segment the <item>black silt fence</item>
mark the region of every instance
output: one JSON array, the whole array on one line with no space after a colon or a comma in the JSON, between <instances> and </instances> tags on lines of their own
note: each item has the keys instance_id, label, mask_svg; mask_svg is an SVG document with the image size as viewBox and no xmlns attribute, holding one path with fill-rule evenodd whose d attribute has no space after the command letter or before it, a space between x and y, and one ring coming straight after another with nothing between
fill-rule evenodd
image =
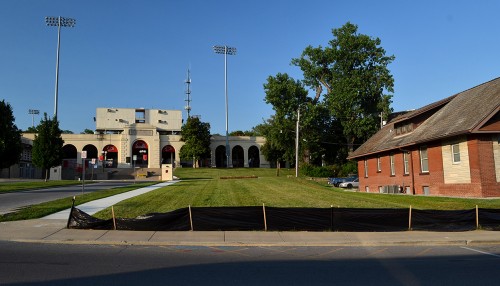
<instances>
[{"instance_id":1,"label":"black silt fence","mask_svg":"<svg viewBox=\"0 0 500 286\"><path fill-rule=\"evenodd\" d=\"M430 231L468 231L480 228L486 230L500 230L500 210L494 209L480 209L451 211L435 210L395 209L329 208L298 208L256 207L194 207L184 208L165 213L153 213L133 218L114 218L117 230L158 231L258 231L333 231L366 232L384 232L413 230ZM76 208L72 208L68 223L68 228L79 229L115 229L113 219L102 220L89 215Z\"/></svg>"}]
</instances>

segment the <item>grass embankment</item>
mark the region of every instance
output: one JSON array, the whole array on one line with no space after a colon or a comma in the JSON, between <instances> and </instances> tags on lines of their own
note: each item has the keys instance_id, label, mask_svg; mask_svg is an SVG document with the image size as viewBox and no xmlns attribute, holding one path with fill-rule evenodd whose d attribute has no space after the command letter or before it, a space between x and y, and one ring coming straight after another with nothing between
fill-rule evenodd
<instances>
[{"instance_id":1,"label":"grass embankment","mask_svg":"<svg viewBox=\"0 0 500 286\"><path fill-rule=\"evenodd\" d=\"M331 187L325 181L318 182L301 177L294 178L294 170L281 170L281 174L277 178L275 169L211 169L207 168L199 169L177 168L174 174L183 181L173 185L155 190L143 195L121 202L114 206L115 216L120 217L126 217L130 218L149 213L170 211L188 206L199 207L206 206L210 207L227 206L261 206L264 202L265 206L284 207L312 207L323 208L332 206L337 207L360 208L409 208L410 204L414 209L454 210L475 208L476 204L483 208L500 208L500 199L467 199L440 197L432 197L365 193L348 191ZM101 218L112 218L110 209L95 214Z\"/></svg>"},{"instance_id":2,"label":"grass embankment","mask_svg":"<svg viewBox=\"0 0 500 286\"><path fill-rule=\"evenodd\" d=\"M2 215L0 215L0 222L5 221L10 221L32 219L39 218L70 208L72 204L72 197L64 198L39 204L28 206L15 212ZM146 182L142 183L132 184L128 186L120 187L112 189L108 189L101 191L97 191L76 196L75 205L79 205L87 202L122 193L157 183L158 182ZM32 185L28 184L26 189L35 189L36 184ZM50 186L43 185L45 189Z\"/></svg>"}]
</instances>

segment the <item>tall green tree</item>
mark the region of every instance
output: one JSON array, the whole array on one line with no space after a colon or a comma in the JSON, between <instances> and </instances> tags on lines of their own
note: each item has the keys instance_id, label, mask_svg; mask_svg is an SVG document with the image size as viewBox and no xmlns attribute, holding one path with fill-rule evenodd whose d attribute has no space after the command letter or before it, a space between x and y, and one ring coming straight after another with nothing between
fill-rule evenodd
<instances>
[{"instance_id":1,"label":"tall green tree","mask_svg":"<svg viewBox=\"0 0 500 286\"><path fill-rule=\"evenodd\" d=\"M263 147L262 151L267 160L276 162L285 161L293 162L295 157L295 142L296 122L298 118L298 109L304 107L310 100L308 93L301 82L292 78L287 74L278 73L276 76L269 76L266 83L264 84L264 88L266 95L264 99L266 103L271 104L275 113L267 122L268 128L265 129L266 144Z\"/></svg>"},{"instance_id":2,"label":"tall green tree","mask_svg":"<svg viewBox=\"0 0 500 286\"><path fill-rule=\"evenodd\" d=\"M38 133L33 141L32 158L34 165L45 171L45 181L49 180L49 169L52 167L58 166L62 163L63 155L63 147L64 141L61 136L62 132L56 117L52 118L53 119L48 118L47 113L44 113L44 118L37 127Z\"/></svg>"},{"instance_id":3,"label":"tall green tree","mask_svg":"<svg viewBox=\"0 0 500 286\"><path fill-rule=\"evenodd\" d=\"M386 56L386 52L380 45L382 40L358 33L358 26L349 22L340 28L332 30L333 38L325 48L308 46L303 52L300 58L293 59L292 64L300 67L304 75L304 84L317 92L314 101L318 102L322 95L333 117L341 122L344 136L351 151L354 145L364 141L374 134L378 128L381 113L384 117L388 116L392 96L394 81L387 66L396 58L392 56Z\"/></svg>"},{"instance_id":4,"label":"tall green tree","mask_svg":"<svg viewBox=\"0 0 500 286\"><path fill-rule=\"evenodd\" d=\"M180 149L180 155L181 159L186 160L193 160L193 167L198 167L200 160L210 157L210 124L208 123L201 122L199 118L195 117L189 117L186 122L183 126L181 130L182 136L181 140L185 142L184 146Z\"/></svg>"},{"instance_id":5,"label":"tall green tree","mask_svg":"<svg viewBox=\"0 0 500 286\"><path fill-rule=\"evenodd\" d=\"M0 169L10 167L10 166L19 162L22 151L21 131L17 127L14 123L15 119L11 105L3 100L0 103Z\"/></svg>"}]
</instances>

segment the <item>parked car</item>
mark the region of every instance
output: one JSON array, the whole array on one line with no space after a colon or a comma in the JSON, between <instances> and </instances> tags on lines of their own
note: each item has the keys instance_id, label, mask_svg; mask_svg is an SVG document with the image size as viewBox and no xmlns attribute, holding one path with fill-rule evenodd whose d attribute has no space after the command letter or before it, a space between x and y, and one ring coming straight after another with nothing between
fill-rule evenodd
<instances>
[{"instance_id":1,"label":"parked car","mask_svg":"<svg viewBox=\"0 0 500 286\"><path fill-rule=\"evenodd\" d=\"M358 178L357 176L351 176L349 177L345 177L333 178L329 178L328 184L330 184L336 187L339 187L340 184L344 182L352 181Z\"/></svg>"},{"instance_id":2,"label":"parked car","mask_svg":"<svg viewBox=\"0 0 500 286\"><path fill-rule=\"evenodd\" d=\"M359 180L357 177L356 179L340 183L339 187L346 188L350 189L354 187L358 188L359 186Z\"/></svg>"}]
</instances>

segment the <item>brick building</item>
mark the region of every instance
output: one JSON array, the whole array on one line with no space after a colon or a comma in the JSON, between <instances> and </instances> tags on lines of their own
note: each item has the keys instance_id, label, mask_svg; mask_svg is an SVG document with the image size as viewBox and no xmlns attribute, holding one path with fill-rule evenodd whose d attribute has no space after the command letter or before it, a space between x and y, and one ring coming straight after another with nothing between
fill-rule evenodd
<instances>
[{"instance_id":1,"label":"brick building","mask_svg":"<svg viewBox=\"0 0 500 286\"><path fill-rule=\"evenodd\" d=\"M409 194L469 197L500 197L500 77L413 111L402 114L392 120L348 157L357 161L360 180L360 190L367 192L394 193L401 192Z\"/></svg>"}]
</instances>

